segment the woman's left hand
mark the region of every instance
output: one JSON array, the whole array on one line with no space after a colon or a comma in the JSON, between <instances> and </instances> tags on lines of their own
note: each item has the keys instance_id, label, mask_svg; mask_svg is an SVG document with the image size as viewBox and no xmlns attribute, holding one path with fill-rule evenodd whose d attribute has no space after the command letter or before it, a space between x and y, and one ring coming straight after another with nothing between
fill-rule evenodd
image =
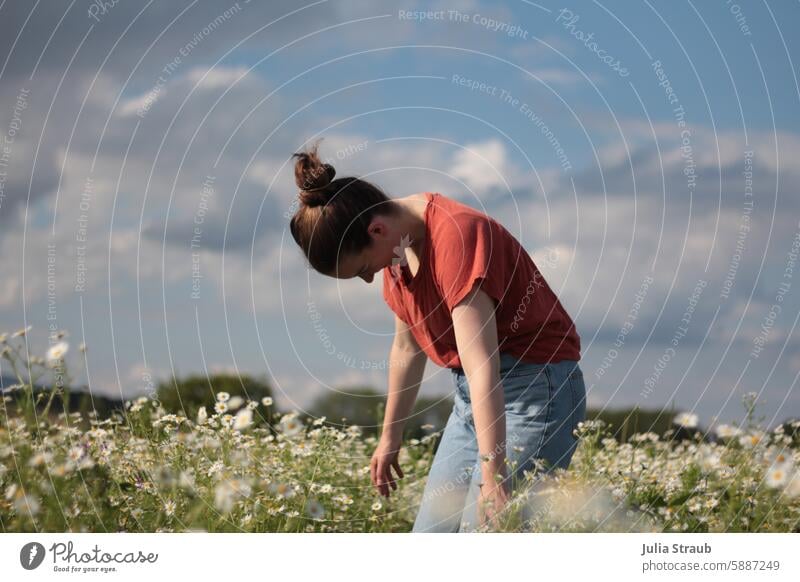
<instances>
[{"instance_id":1,"label":"woman's left hand","mask_svg":"<svg viewBox=\"0 0 800 582\"><path fill-rule=\"evenodd\" d=\"M498 516L510 499L510 494L506 483L498 483L492 480L488 480L481 486L478 501L478 513L480 526L484 526L488 523L490 527L495 528L499 526Z\"/></svg>"}]
</instances>

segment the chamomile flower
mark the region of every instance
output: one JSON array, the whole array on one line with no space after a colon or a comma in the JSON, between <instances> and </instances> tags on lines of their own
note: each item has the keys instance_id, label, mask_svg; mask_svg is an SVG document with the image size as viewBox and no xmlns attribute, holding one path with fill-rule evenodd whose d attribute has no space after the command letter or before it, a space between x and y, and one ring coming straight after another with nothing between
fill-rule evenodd
<instances>
[{"instance_id":1,"label":"chamomile flower","mask_svg":"<svg viewBox=\"0 0 800 582\"><path fill-rule=\"evenodd\" d=\"M264 407L268 407L272 405L274 400L270 397L262 397L261 402Z\"/></svg>"},{"instance_id":2,"label":"chamomile flower","mask_svg":"<svg viewBox=\"0 0 800 582\"><path fill-rule=\"evenodd\" d=\"M230 394L227 392L221 391L217 393L217 401L222 402L227 402L230 398Z\"/></svg>"},{"instance_id":3,"label":"chamomile flower","mask_svg":"<svg viewBox=\"0 0 800 582\"><path fill-rule=\"evenodd\" d=\"M764 434L758 431L755 431L744 434L739 437L739 444L745 448L753 448L761 444L764 438Z\"/></svg>"},{"instance_id":4,"label":"chamomile flower","mask_svg":"<svg viewBox=\"0 0 800 582\"><path fill-rule=\"evenodd\" d=\"M790 476L789 469L785 464L773 464L767 471L765 478L766 485L772 488L783 488L789 481Z\"/></svg>"},{"instance_id":5,"label":"chamomile flower","mask_svg":"<svg viewBox=\"0 0 800 582\"><path fill-rule=\"evenodd\" d=\"M785 488L784 492L787 496L791 498L795 498L800 497L800 471L794 470L789 480L789 481Z\"/></svg>"},{"instance_id":6,"label":"chamomile flower","mask_svg":"<svg viewBox=\"0 0 800 582\"><path fill-rule=\"evenodd\" d=\"M765 460L771 464L776 465L784 465L789 468L791 468L793 464L793 460L791 455L791 451L783 448L772 447L765 453Z\"/></svg>"},{"instance_id":7,"label":"chamomile flower","mask_svg":"<svg viewBox=\"0 0 800 582\"><path fill-rule=\"evenodd\" d=\"M33 328L30 325L26 327L21 329L14 332L11 337L14 338L24 336Z\"/></svg>"},{"instance_id":8,"label":"chamomile flower","mask_svg":"<svg viewBox=\"0 0 800 582\"><path fill-rule=\"evenodd\" d=\"M309 498L306 504L306 510L308 514L311 518L316 520L323 518L325 514L325 510L321 503L315 498Z\"/></svg>"},{"instance_id":9,"label":"chamomile flower","mask_svg":"<svg viewBox=\"0 0 800 582\"><path fill-rule=\"evenodd\" d=\"M52 367L56 366L63 360L69 348L69 346L67 342L62 341L50 347L46 354L46 360L48 365Z\"/></svg>"},{"instance_id":10,"label":"chamomile flower","mask_svg":"<svg viewBox=\"0 0 800 582\"><path fill-rule=\"evenodd\" d=\"M227 402L228 406L231 411L235 410L242 406L244 402L243 398L237 395L231 397Z\"/></svg>"},{"instance_id":11,"label":"chamomile flower","mask_svg":"<svg viewBox=\"0 0 800 582\"><path fill-rule=\"evenodd\" d=\"M251 425L253 416L252 410L248 407L245 407L238 412L235 417L233 425L233 428L240 431L245 429Z\"/></svg>"},{"instance_id":12,"label":"chamomile flower","mask_svg":"<svg viewBox=\"0 0 800 582\"><path fill-rule=\"evenodd\" d=\"M287 436L295 436L303 430L303 425L301 421L298 420L294 414L287 414L282 417L280 423L280 428L283 434Z\"/></svg>"},{"instance_id":13,"label":"chamomile flower","mask_svg":"<svg viewBox=\"0 0 800 582\"><path fill-rule=\"evenodd\" d=\"M718 438L722 439L726 439L738 437L742 434L742 430L735 426L726 424L721 424L716 427L715 431Z\"/></svg>"},{"instance_id":14,"label":"chamomile flower","mask_svg":"<svg viewBox=\"0 0 800 582\"><path fill-rule=\"evenodd\" d=\"M217 414L221 414L225 413L228 409L228 407L226 403L222 401L217 401L219 402L216 402L214 407L215 411Z\"/></svg>"},{"instance_id":15,"label":"chamomile flower","mask_svg":"<svg viewBox=\"0 0 800 582\"><path fill-rule=\"evenodd\" d=\"M695 414L687 412L682 412L673 417L673 423L683 428L692 429L698 427L698 416Z\"/></svg>"},{"instance_id":16,"label":"chamomile flower","mask_svg":"<svg viewBox=\"0 0 800 582\"><path fill-rule=\"evenodd\" d=\"M270 492L281 497L285 499L289 499L295 496L295 492L292 486L285 483L281 482L279 483L271 483L269 487Z\"/></svg>"},{"instance_id":17,"label":"chamomile flower","mask_svg":"<svg viewBox=\"0 0 800 582\"><path fill-rule=\"evenodd\" d=\"M82 446L73 446L68 452L68 457L71 461L76 462L80 461L83 456L85 452Z\"/></svg>"}]
</instances>

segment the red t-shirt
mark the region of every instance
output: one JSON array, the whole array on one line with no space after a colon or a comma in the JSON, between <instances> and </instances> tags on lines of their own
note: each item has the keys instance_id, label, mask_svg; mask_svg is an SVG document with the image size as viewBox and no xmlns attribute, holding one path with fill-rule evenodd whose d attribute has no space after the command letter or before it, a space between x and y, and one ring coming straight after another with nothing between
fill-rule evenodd
<instances>
[{"instance_id":1,"label":"red t-shirt","mask_svg":"<svg viewBox=\"0 0 800 582\"><path fill-rule=\"evenodd\" d=\"M444 368L462 368L457 349L451 311L473 288L477 281L481 281L481 289L498 302L496 316L499 349L525 361L537 363L554 363L565 359L580 360L580 339L573 322L524 248L501 224L485 214L438 193L425 192L428 203L425 213L426 241L418 271L413 278L407 265L399 263L383 269L383 296L392 311L408 325L419 345L432 361Z\"/></svg>"}]
</instances>

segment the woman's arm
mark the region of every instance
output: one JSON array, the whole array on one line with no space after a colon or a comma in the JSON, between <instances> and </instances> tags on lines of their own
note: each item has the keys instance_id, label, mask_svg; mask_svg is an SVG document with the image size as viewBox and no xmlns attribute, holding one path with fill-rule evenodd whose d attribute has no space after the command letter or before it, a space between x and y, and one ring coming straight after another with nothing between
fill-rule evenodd
<instances>
[{"instance_id":1,"label":"woman's arm","mask_svg":"<svg viewBox=\"0 0 800 582\"><path fill-rule=\"evenodd\" d=\"M495 475L505 477L506 435L504 392L499 373L499 354L494 300L477 286L452 309L452 316L459 357L468 382L481 462L483 493L496 486Z\"/></svg>"},{"instance_id":2,"label":"woman's arm","mask_svg":"<svg viewBox=\"0 0 800 582\"><path fill-rule=\"evenodd\" d=\"M406 323L395 315L396 330L389 357L388 388L387 401L380 442L372 458L370 466L372 483L382 495L389 497L389 487L396 491L397 486L389 468L393 466L400 479L403 475L397 459L405 423L411 412L419 390L428 356L419 347Z\"/></svg>"},{"instance_id":3,"label":"woman's arm","mask_svg":"<svg viewBox=\"0 0 800 582\"><path fill-rule=\"evenodd\" d=\"M419 390L427 360L426 354L420 349L407 324L395 315L395 337L389 354L388 393L382 435L395 442L401 442L405 422L411 412Z\"/></svg>"}]
</instances>

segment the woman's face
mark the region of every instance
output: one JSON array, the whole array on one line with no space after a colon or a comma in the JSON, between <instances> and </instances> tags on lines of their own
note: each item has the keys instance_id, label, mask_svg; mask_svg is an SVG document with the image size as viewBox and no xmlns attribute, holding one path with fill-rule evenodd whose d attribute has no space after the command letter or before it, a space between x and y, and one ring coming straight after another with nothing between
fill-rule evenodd
<instances>
[{"instance_id":1,"label":"woman's face","mask_svg":"<svg viewBox=\"0 0 800 582\"><path fill-rule=\"evenodd\" d=\"M341 279L360 277L367 283L371 283L375 274L384 268L392 265L392 259L395 258L394 249L400 242L392 240L392 230L383 218L379 216L374 218L368 229L372 243L359 253L343 255L339 263L336 277Z\"/></svg>"}]
</instances>

